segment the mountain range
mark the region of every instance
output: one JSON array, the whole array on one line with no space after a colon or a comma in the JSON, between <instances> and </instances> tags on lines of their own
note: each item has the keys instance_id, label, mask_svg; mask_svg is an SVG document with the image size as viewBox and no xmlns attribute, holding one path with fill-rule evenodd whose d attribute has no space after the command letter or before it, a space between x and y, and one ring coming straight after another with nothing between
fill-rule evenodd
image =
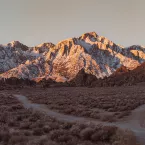
<instances>
[{"instance_id":1,"label":"mountain range","mask_svg":"<svg viewBox=\"0 0 145 145\"><path fill-rule=\"evenodd\" d=\"M117 71L123 67L128 71L132 71L138 67L145 62L145 47L137 45L135 45L128 47L124 47L116 44L105 37L99 35L94 32L89 32L91 33L86 33L79 37L71 38L61 41L57 44L49 43L44 43L34 47L29 47L23 44L18 41L14 41L9 43L5 45L0 45L0 78L9 78L13 77L18 78L28 79L37 81L43 79L47 79L51 78L57 82L63 82L72 80L82 69L88 74L94 75L98 79L102 79L111 76L117 72Z\"/></svg>"}]
</instances>

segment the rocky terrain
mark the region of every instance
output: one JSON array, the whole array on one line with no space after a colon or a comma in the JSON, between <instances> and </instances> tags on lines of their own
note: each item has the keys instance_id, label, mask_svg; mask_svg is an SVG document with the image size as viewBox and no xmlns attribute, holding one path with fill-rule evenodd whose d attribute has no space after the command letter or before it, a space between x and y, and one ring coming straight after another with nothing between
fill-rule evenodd
<instances>
[{"instance_id":1,"label":"rocky terrain","mask_svg":"<svg viewBox=\"0 0 145 145\"><path fill-rule=\"evenodd\" d=\"M110 86L121 86L125 85L123 86L139 85L144 86L145 82L145 63L142 64L136 68L134 70L130 71L125 67L123 67L119 69L109 77L107 78L106 76L104 79L100 79L89 83L93 86L98 86L103 87L108 86L112 87Z\"/></svg>"},{"instance_id":2,"label":"rocky terrain","mask_svg":"<svg viewBox=\"0 0 145 145\"><path fill-rule=\"evenodd\" d=\"M51 43L47 43L41 44L35 47L28 47L16 41L10 43L6 45L1 45L0 50L0 66L1 78L9 78L13 77L27 79L40 80L44 78L46 79L50 78L58 82L63 82L72 80L77 75L80 70L84 69L85 73L95 75L98 79L101 78L107 77L111 75L122 66L126 67L128 70L132 70L136 68L145 61L145 48L141 46L135 45L128 47L123 47L114 43L106 38L98 35L94 32L89 32L91 33L86 33L81 36L77 38L72 38L62 41L55 45Z\"/></svg>"},{"instance_id":3,"label":"rocky terrain","mask_svg":"<svg viewBox=\"0 0 145 145\"><path fill-rule=\"evenodd\" d=\"M19 66L19 65L23 65L25 63L29 63L27 62L32 61L39 57L43 57L44 53L46 53L51 45L52 46L54 45L47 43L49 44L45 44L32 48L30 48L25 45L24 45L17 41L12 41L14 42L11 42L6 45L0 45L0 73L5 73L3 72L9 71L9 70Z\"/></svg>"}]
</instances>

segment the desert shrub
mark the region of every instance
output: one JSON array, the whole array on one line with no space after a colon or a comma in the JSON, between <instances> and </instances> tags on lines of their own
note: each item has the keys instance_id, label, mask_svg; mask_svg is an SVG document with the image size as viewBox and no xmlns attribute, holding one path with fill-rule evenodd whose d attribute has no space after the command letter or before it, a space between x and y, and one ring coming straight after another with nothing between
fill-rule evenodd
<instances>
[{"instance_id":1,"label":"desert shrub","mask_svg":"<svg viewBox=\"0 0 145 145\"><path fill-rule=\"evenodd\" d=\"M0 122L5 124L5 123L9 122L10 118L11 120L9 112L3 112L0 116Z\"/></svg>"},{"instance_id":2,"label":"desert shrub","mask_svg":"<svg viewBox=\"0 0 145 145\"><path fill-rule=\"evenodd\" d=\"M84 140L89 140L94 132L94 131L96 131L91 128L87 128L83 129L80 133L80 137Z\"/></svg>"},{"instance_id":3,"label":"desert shrub","mask_svg":"<svg viewBox=\"0 0 145 145\"><path fill-rule=\"evenodd\" d=\"M39 119L36 123L36 126L39 128L43 128L44 124L44 123L41 119L41 122Z\"/></svg>"},{"instance_id":4,"label":"desert shrub","mask_svg":"<svg viewBox=\"0 0 145 145\"><path fill-rule=\"evenodd\" d=\"M136 91L135 89L131 88L122 87L120 88L116 87L116 88L87 88L75 88L76 91L74 93L73 89L67 88L61 88L57 89L55 88L48 89L44 92L40 93L41 92L36 92L36 94L30 95L29 94L29 98L32 102L37 103L42 103L47 104L48 108L56 110L62 113L70 114L78 116L83 116L91 118L99 119L101 120L104 114L95 112L98 109L102 109L105 111L110 112L109 115L115 115L112 117L107 117L111 119L104 119L104 121L109 121L114 122L119 117L113 113L117 112L121 112L130 111L141 105L145 103L145 98L143 94L144 90L141 88L136 88L140 90ZM135 100L137 95L138 95L139 99ZM125 116L123 115L122 114L121 118Z\"/></svg>"},{"instance_id":5,"label":"desert shrub","mask_svg":"<svg viewBox=\"0 0 145 145\"><path fill-rule=\"evenodd\" d=\"M24 145L24 143L28 141L28 138L24 136L18 136L15 135L11 136L9 140L9 144L12 145L20 144Z\"/></svg>"},{"instance_id":6,"label":"desert shrub","mask_svg":"<svg viewBox=\"0 0 145 145\"><path fill-rule=\"evenodd\" d=\"M112 127L111 125L111 127L107 126L98 126L98 128L96 128L95 132L92 134L91 139L92 141L96 142L100 141L105 142L110 142L111 138L114 134L116 134L117 127L116 129L116 127Z\"/></svg>"},{"instance_id":7,"label":"desert shrub","mask_svg":"<svg viewBox=\"0 0 145 145\"><path fill-rule=\"evenodd\" d=\"M0 133L0 141L8 142L10 137L9 131L7 130L2 130L1 128Z\"/></svg>"},{"instance_id":8,"label":"desert shrub","mask_svg":"<svg viewBox=\"0 0 145 145\"><path fill-rule=\"evenodd\" d=\"M70 130L71 134L74 136L80 137L79 136L79 134L81 130L79 127L74 125L74 127L73 125L71 129Z\"/></svg>"},{"instance_id":9,"label":"desert shrub","mask_svg":"<svg viewBox=\"0 0 145 145\"><path fill-rule=\"evenodd\" d=\"M66 143L72 140L73 137L71 135L67 134L63 135L61 135L57 138L57 142L65 142Z\"/></svg>"},{"instance_id":10,"label":"desert shrub","mask_svg":"<svg viewBox=\"0 0 145 145\"><path fill-rule=\"evenodd\" d=\"M130 132L128 133L124 131L119 131L114 127L105 127L101 125L94 125L90 123L86 124L70 123L66 123L58 121L45 115L39 112L35 112L29 108L28 110L20 107L16 107L10 110L8 109L15 104L18 106L19 102L12 97L5 97L0 99L0 145L78 145L76 144L83 145L136 145L134 137ZM92 105L101 108L101 103L105 103L105 101L107 105L109 100L113 107L113 108L117 110L119 105L121 104L125 106L124 102L128 102L127 105L130 110L130 100L126 97L124 97L124 101L121 100L122 103L119 102L120 101L118 97L118 104L114 106L116 98L111 98L108 94L103 92L104 97L94 98L90 95L93 95L93 92L87 93L84 96L79 92L76 99L74 96L66 100L67 94L68 93L62 92L60 89L61 99L65 100L60 103L64 102L67 104L63 109L69 104L73 108L78 105L79 106L78 102L82 103L84 101L85 107L81 103L81 108L78 112L76 111L72 113L78 113L82 109L86 111L90 116L93 112L95 115L99 114L92 108L91 104ZM51 102L55 104L55 101L58 96L57 95L49 99L45 97L47 101ZM137 106L139 104L134 102L133 106ZM114 116L118 117L118 114L114 114ZM142 98L140 103L142 104L143 98ZM91 96L89 100L87 96ZM135 102L132 98L132 105L134 101ZM120 113L122 112L117 111ZM133 142L130 141L133 140Z\"/></svg>"},{"instance_id":11,"label":"desert shrub","mask_svg":"<svg viewBox=\"0 0 145 145\"><path fill-rule=\"evenodd\" d=\"M90 117L91 111L89 110L84 110L81 114L82 116L86 116Z\"/></svg>"},{"instance_id":12,"label":"desert shrub","mask_svg":"<svg viewBox=\"0 0 145 145\"><path fill-rule=\"evenodd\" d=\"M126 111L122 112L116 117L121 118L122 118L129 115L130 113L130 111Z\"/></svg>"},{"instance_id":13,"label":"desert shrub","mask_svg":"<svg viewBox=\"0 0 145 145\"><path fill-rule=\"evenodd\" d=\"M98 131L94 133L91 135L91 140L95 142L97 142L101 140L102 133Z\"/></svg>"},{"instance_id":14,"label":"desert shrub","mask_svg":"<svg viewBox=\"0 0 145 145\"><path fill-rule=\"evenodd\" d=\"M48 145L48 143L52 143L49 145L53 144L51 145L55 145L49 140L48 136L42 136L38 139L37 144L40 145Z\"/></svg>"},{"instance_id":15,"label":"desert shrub","mask_svg":"<svg viewBox=\"0 0 145 145\"><path fill-rule=\"evenodd\" d=\"M112 138L112 145L140 145L138 144L137 143L136 138L132 132L128 130L117 130L116 134L114 134L114 136Z\"/></svg>"},{"instance_id":16,"label":"desert shrub","mask_svg":"<svg viewBox=\"0 0 145 145\"><path fill-rule=\"evenodd\" d=\"M12 105L10 108L11 111L15 111L21 109L23 109L23 106L20 104L16 104L18 105Z\"/></svg>"},{"instance_id":17,"label":"desert shrub","mask_svg":"<svg viewBox=\"0 0 145 145\"><path fill-rule=\"evenodd\" d=\"M8 124L9 127L13 127L17 125L14 119L10 119L7 124Z\"/></svg>"},{"instance_id":18,"label":"desert shrub","mask_svg":"<svg viewBox=\"0 0 145 145\"><path fill-rule=\"evenodd\" d=\"M67 137L68 133L68 132L64 130L60 129L58 130L54 130L50 132L50 136L51 140L56 141L56 142L60 141L59 138L60 140L60 136L61 136L65 135L64 136L66 135Z\"/></svg>"},{"instance_id":19,"label":"desert shrub","mask_svg":"<svg viewBox=\"0 0 145 145\"><path fill-rule=\"evenodd\" d=\"M20 125L20 129L30 129L31 123L32 122L22 122Z\"/></svg>"},{"instance_id":20,"label":"desert shrub","mask_svg":"<svg viewBox=\"0 0 145 145\"><path fill-rule=\"evenodd\" d=\"M16 121L22 121L23 120L23 116L19 115L16 116Z\"/></svg>"},{"instance_id":21,"label":"desert shrub","mask_svg":"<svg viewBox=\"0 0 145 145\"><path fill-rule=\"evenodd\" d=\"M113 122L115 121L115 116L111 115L103 115L101 118L102 121Z\"/></svg>"},{"instance_id":22,"label":"desert shrub","mask_svg":"<svg viewBox=\"0 0 145 145\"><path fill-rule=\"evenodd\" d=\"M59 145L59 144L48 139L48 136L47 139L43 138L41 138L38 140L32 140L28 141L27 145Z\"/></svg>"},{"instance_id":23,"label":"desert shrub","mask_svg":"<svg viewBox=\"0 0 145 145\"><path fill-rule=\"evenodd\" d=\"M51 128L51 130L54 130L59 129L59 124L56 122L52 122L54 123L50 123L49 125Z\"/></svg>"},{"instance_id":24,"label":"desert shrub","mask_svg":"<svg viewBox=\"0 0 145 145\"><path fill-rule=\"evenodd\" d=\"M78 126L81 130L86 128L88 125L80 123L81 124L76 124L74 125Z\"/></svg>"},{"instance_id":25,"label":"desert shrub","mask_svg":"<svg viewBox=\"0 0 145 145\"><path fill-rule=\"evenodd\" d=\"M46 124L43 128L44 133L49 133L51 131L51 127L47 125Z\"/></svg>"},{"instance_id":26,"label":"desert shrub","mask_svg":"<svg viewBox=\"0 0 145 145\"><path fill-rule=\"evenodd\" d=\"M22 132L20 130L16 129L10 129L9 131L9 135L12 136L18 136L22 135Z\"/></svg>"},{"instance_id":27,"label":"desert shrub","mask_svg":"<svg viewBox=\"0 0 145 145\"><path fill-rule=\"evenodd\" d=\"M34 128L33 131L33 135L38 136L40 136L44 134L44 133L42 128Z\"/></svg>"},{"instance_id":28,"label":"desert shrub","mask_svg":"<svg viewBox=\"0 0 145 145\"><path fill-rule=\"evenodd\" d=\"M31 136L32 135L32 131L26 130L22 132L25 134L23 135L27 136Z\"/></svg>"},{"instance_id":29,"label":"desert shrub","mask_svg":"<svg viewBox=\"0 0 145 145\"><path fill-rule=\"evenodd\" d=\"M40 119L40 115L36 112L33 112L32 116L29 118L30 123L31 122L35 122ZM31 110L30 109L30 111L31 111Z\"/></svg>"},{"instance_id":30,"label":"desert shrub","mask_svg":"<svg viewBox=\"0 0 145 145\"><path fill-rule=\"evenodd\" d=\"M92 112L90 115L91 118L100 119L102 117L98 114L100 113Z\"/></svg>"},{"instance_id":31,"label":"desert shrub","mask_svg":"<svg viewBox=\"0 0 145 145\"><path fill-rule=\"evenodd\" d=\"M68 122L64 122L66 123L63 123L62 128L67 130L71 128L73 124Z\"/></svg>"}]
</instances>

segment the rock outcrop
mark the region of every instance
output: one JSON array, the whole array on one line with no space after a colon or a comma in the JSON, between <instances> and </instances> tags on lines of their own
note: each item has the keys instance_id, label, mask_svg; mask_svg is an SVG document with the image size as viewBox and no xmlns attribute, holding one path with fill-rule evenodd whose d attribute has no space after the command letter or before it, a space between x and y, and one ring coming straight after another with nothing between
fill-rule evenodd
<instances>
[{"instance_id":1,"label":"rock outcrop","mask_svg":"<svg viewBox=\"0 0 145 145\"><path fill-rule=\"evenodd\" d=\"M97 79L102 79L110 76L116 72L122 65L128 70L133 70L142 64L145 60L145 48L137 45L134 45L130 47L125 48L121 46L116 44L104 37L100 36L94 32L90 33L86 33L81 36L77 38L71 38L60 42L56 45L50 43L46 43L39 45L35 47L27 48L28 50L24 51L14 45L8 46L8 45L4 47L0 48L0 71L4 73L0 75L1 78L9 78L13 77L27 79L32 79L43 78L48 79L50 78L55 81L60 82L64 82L69 81L76 77L76 76L80 70L84 69L86 74L90 74L96 76Z\"/></svg>"}]
</instances>

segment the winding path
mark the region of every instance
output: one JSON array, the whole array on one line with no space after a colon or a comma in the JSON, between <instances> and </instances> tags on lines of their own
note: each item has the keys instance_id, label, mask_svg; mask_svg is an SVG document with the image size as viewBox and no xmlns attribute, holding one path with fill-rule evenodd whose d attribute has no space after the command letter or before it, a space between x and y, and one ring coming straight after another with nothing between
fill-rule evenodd
<instances>
[{"instance_id":1,"label":"winding path","mask_svg":"<svg viewBox=\"0 0 145 145\"><path fill-rule=\"evenodd\" d=\"M132 111L132 114L125 119L124 121L111 123L101 121L88 118L72 116L73 115L67 115L53 111L49 109L48 109L46 105L38 104L33 103L28 100L27 97L26 97L22 95L14 95L22 104L23 102L24 107L28 109L31 108L37 111L39 111L46 114L51 117L53 117L60 121L74 122L87 123L87 124L91 123L96 124L100 124L108 126L112 126L113 125L123 129L128 129L132 131L133 131L136 136L138 141L143 145L145 145L145 105L143 105Z\"/></svg>"}]
</instances>

